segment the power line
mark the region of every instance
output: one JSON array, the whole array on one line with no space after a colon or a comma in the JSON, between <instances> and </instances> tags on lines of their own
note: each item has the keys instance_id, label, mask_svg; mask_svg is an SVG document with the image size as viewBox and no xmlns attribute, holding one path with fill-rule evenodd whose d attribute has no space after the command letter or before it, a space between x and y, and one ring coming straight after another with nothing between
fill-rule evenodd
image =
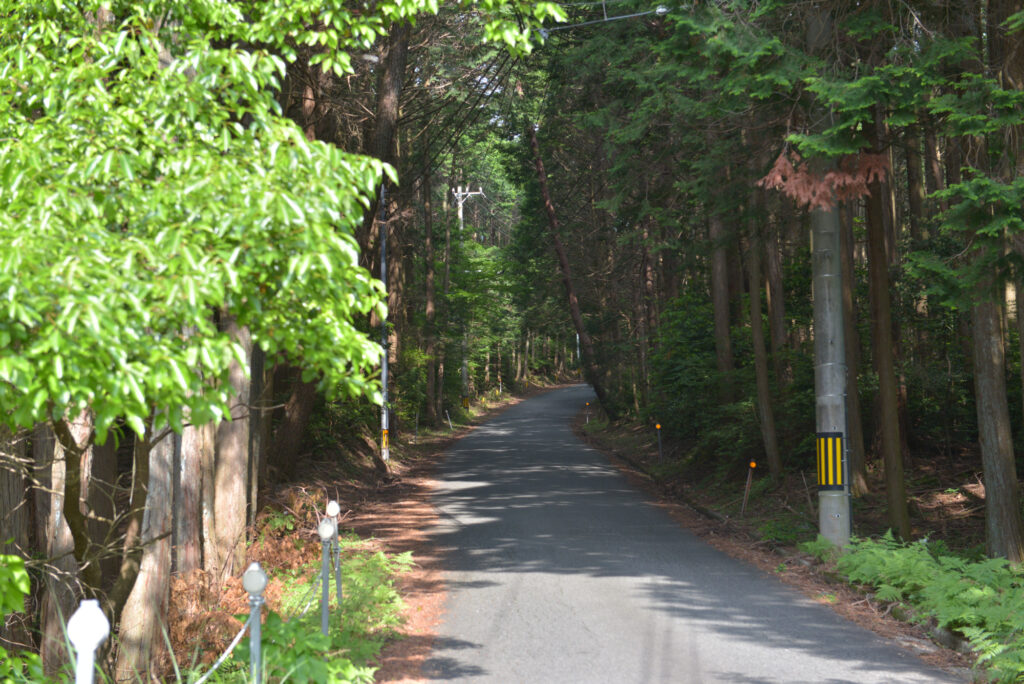
<instances>
[{"instance_id":1,"label":"power line","mask_svg":"<svg viewBox=\"0 0 1024 684\"><path fill-rule=\"evenodd\" d=\"M670 8L664 5L658 5L655 9L626 15L619 15L611 17L606 17L576 24L551 27L539 29L539 34L546 39L548 32L566 30L624 19L635 18L655 14L659 16L663 16L667 14Z\"/></svg>"}]
</instances>

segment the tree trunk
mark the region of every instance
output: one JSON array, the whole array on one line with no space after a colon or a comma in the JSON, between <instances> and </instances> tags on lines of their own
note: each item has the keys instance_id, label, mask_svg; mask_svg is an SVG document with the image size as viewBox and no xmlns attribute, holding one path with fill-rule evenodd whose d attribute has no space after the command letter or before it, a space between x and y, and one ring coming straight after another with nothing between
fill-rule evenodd
<instances>
[{"instance_id":1,"label":"tree trunk","mask_svg":"<svg viewBox=\"0 0 1024 684\"><path fill-rule=\"evenodd\" d=\"M301 380L299 368L290 368L296 374L291 393L285 404L282 419L274 433L271 450L268 455L272 466L277 469L282 480L289 480L295 476L296 470L305 436L305 430L313 410L316 398L316 382Z\"/></svg>"},{"instance_id":2,"label":"tree trunk","mask_svg":"<svg viewBox=\"0 0 1024 684\"><path fill-rule=\"evenodd\" d=\"M51 427L39 426L34 430L33 441L34 458L42 489L37 494L46 499L46 504L36 509L45 515L40 526L43 534L41 548L49 560L44 569L42 602L40 610L40 653L45 673L52 675L69 663L69 657L65 636L65 626L77 604L78 564L73 554L74 544L70 530L63 516L65 465L62 448L58 444Z\"/></svg>"},{"instance_id":3,"label":"tree trunk","mask_svg":"<svg viewBox=\"0 0 1024 684\"><path fill-rule=\"evenodd\" d=\"M724 404L733 400L733 391L731 378L734 367L734 361L731 343L729 300L728 265L728 256L725 242L726 238L724 226L720 215L713 213L708 217L709 236L712 246L711 294L712 298L717 371L720 375L719 394L719 402Z\"/></svg>"},{"instance_id":4,"label":"tree trunk","mask_svg":"<svg viewBox=\"0 0 1024 684\"><path fill-rule=\"evenodd\" d=\"M368 155L394 165L395 157L394 151L396 134L400 112L400 98L404 80L408 48L409 28L405 22L396 22L391 26L387 52L383 57L378 77L376 110L374 120L374 131L367 150ZM372 252L369 248L372 242L372 231L379 209L379 197L375 197L364 216L363 228L358 239L366 265L372 265L375 260Z\"/></svg>"},{"instance_id":5,"label":"tree trunk","mask_svg":"<svg viewBox=\"0 0 1024 684\"><path fill-rule=\"evenodd\" d=\"M179 484L174 506L175 514L174 570L183 576L202 567L203 549L203 489L212 489L212 480L205 480L203 476L203 463L208 457L212 461L213 444L209 437L212 431L210 427L187 425L180 438L180 465L174 474Z\"/></svg>"},{"instance_id":6,"label":"tree trunk","mask_svg":"<svg viewBox=\"0 0 1024 684\"><path fill-rule=\"evenodd\" d=\"M559 225L547 186L547 179L537 140L535 127L531 124L528 129L541 194L548 220L549 231L558 261L568 301L570 313L583 350L585 375L592 386L603 409L611 422L617 419L617 412L611 403L610 397L606 393L596 362L596 357L591 338L585 327L573 283L569 262L559 234Z\"/></svg>"},{"instance_id":7,"label":"tree trunk","mask_svg":"<svg viewBox=\"0 0 1024 684\"><path fill-rule=\"evenodd\" d=\"M197 434L191 437L196 442L195 447L200 450L199 466L201 470L202 487L201 491L202 559L202 567L211 578L219 577L219 555L217 549L218 532L214 513L216 509L216 423L210 422L196 428Z\"/></svg>"},{"instance_id":8,"label":"tree trunk","mask_svg":"<svg viewBox=\"0 0 1024 684\"><path fill-rule=\"evenodd\" d=\"M1022 529L1019 497L1005 384L1005 356L999 306L988 298L974 304L971 312L975 387L981 451L984 476L986 507L986 550L991 557L1004 557L1017 564L1024 560L1024 533Z\"/></svg>"},{"instance_id":9,"label":"tree trunk","mask_svg":"<svg viewBox=\"0 0 1024 684\"><path fill-rule=\"evenodd\" d=\"M912 126L907 128L905 140L908 192L909 223L911 236L916 242L928 236L924 233L925 204L926 194L922 171L923 167L921 152L921 141L918 135L916 127Z\"/></svg>"},{"instance_id":10,"label":"tree trunk","mask_svg":"<svg viewBox=\"0 0 1024 684\"><path fill-rule=\"evenodd\" d=\"M83 463L89 459L92 440L92 417L87 411L83 411L71 424L65 420L58 421L53 425L58 440L61 444L65 463L64 482L63 516L70 530L74 545L74 552L88 595L93 596L98 595L102 578L100 568L95 556L88 530L81 500Z\"/></svg>"},{"instance_id":11,"label":"tree trunk","mask_svg":"<svg viewBox=\"0 0 1024 684\"><path fill-rule=\"evenodd\" d=\"M889 520L893 533L903 539L909 539L911 531L905 491L902 453L899 427L898 398L892 343L892 330L889 282L882 197L880 183L871 183L868 202L869 287L872 313L873 353L879 380L878 395L879 439L881 453L884 463Z\"/></svg>"},{"instance_id":12,"label":"tree trunk","mask_svg":"<svg viewBox=\"0 0 1024 684\"><path fill-rule=\"evenodd\" d=\"M12 435L5 427L0 427L0 554L15 555L28 560L31 555L31 509L28 489L30 460L26 448L27 437L25 433ZM28 647L32 644L31 621L23 611L16 615L8 615L6 620L0 623L0 645L17 650Z\"/></svg>"},{"instance_id":13,"label":"tree trunk","mask_svg":"<svg viewBox=\"0 0 1024 684\"><path fill-rule=\"evenodd\" d=\"M926 119L924 125L925 136L926 188L928 195L946 189L942 166L940 159L938 143L934 125L930 119ZM944 212L948 210L948 200L940 200L939 209Z\"/></svg>"},{"instance_id":14,"label":"tree trunk","mask_svg":"<svg viewBox=\"0 0 1024 684\"><path fill-rule=\"evenodd\" d=\"M214 515L216 519L216 537L219 579L223 581L244 569L247 489L247 477L249 458L249 406L251 402L251 385L245 369L236 362L232 362L230 373L232 401L231 420L222 422L217 428L215 445L216 453L214 480L215 492ZM247 359L251 358L252 346L249 330L239 326L233 317L226 315L222 321L223 328L243 347Z\"/></svg>"},{"instance_id":15,"label":"tree trunk","mask_svg":"<svg viewBox=\"0 0 1024 684\"><path fill-rule=\"evenodd\" d=\"M842 288L845 348L847 371L847 397L848 467L850 480L851 494L857 497L869 492L866 464L863 422L859 395L860 341L853 295L855 286L853 215L853 204L848 204L841 209L841 248L843 268L843 283Z\"/></svg>"},{"instance_id":16,"label":"tree trunk","mask_svg":"<svg viewBox=\"0 0 1024 684\"><path fill-rule=\"evenodd\" d=\"M789 385L792 377L792 370L786 358L786 342L785 301L783 289L782 260L782 251L778 229L772 228L765 243L766 265L766 301L767 301L771 351L777 386L781 392Z\"/></svg>"},{"instance_id":17,"label":"tree trunk","mask_svg":"<svg viewBox=\"0 0 1024 684\"><path fill-rule=\"evenodd\" d=\"M267 452L269 444L269 435L270 409L266 408L273 404L273 387L272 374L266 370L266 355L258 345L253 345L250 363L251 387L250 391L248 467L247 522L249 527L254 527L259 507L259 491L260 483L266 470Z\"/></svg>"},{"instance_id":18,"label":"tree trunk","mask_svg":"<svg viewBox=\"0 0 1024 684\"><path fill-rule=\"evenodd\" d=\"M0 554L10 554L28 558L30 554L30 508L27 493L28 462L25 435L13 435L4 427L0 427Z\"/></svg>"},{"instance_id":19,"label":"tree trunk","mask_svg":"<svg viewBox=\"0 0 1024 684\"><path fill-rule=\"evenodd\" d=\"M754 353L757 393L758 414L764 448L772 480L776 485L782 480L782 465L778 445L770 386L767 353L763 329L760 291L761 287L761 275L760 242L757 238L755 229L755 235L748 251L750 316L752 344Z\"/></svg>"},{"instance_id":20,"label":"tree trunk","mask_svg":"<svg viewBox=\"0 0 1024 684\"><path fill-rule=\"evenodd\" d=\"M432 194L431 171L428 167L424 172L422 190L424 210L424 228L425 236L424 245L425 277L425 323L424 327L426 366L426 414L425 419L427 424L436 428L440 421L436 403L437 387L437 357L435 285L435 260L433 238Z\"/></svg>"},{"instance_id":21,"label":"tree trunk","mask_svg":"<svg viewBox=\"0 0 1024 684\"><path fill-rule=\"evenodd\" d=\"M171 561L172 503L172 464L175 448L173 435L168 435L155 444L147 444L149 459L146 505L142 523L142 539L143 550L139 573L122 612L118 636L119 647L115 676L116 681L136 681L140 678L148 679L154 655L162 649L162 616L166 614Z\"/></svg>"},{"instance_id":22,"label":"tree trunk","mask_svg":"<svg viewBox=\"0 0 1024 684\"><path fill-rule=\"evenodd\" d=\"M990 296L992 282L982 282L982 293L972 309L976 398L986 497L986 545L989 556L1007 558L1012 564L1024 562L1024 532L1022 528L1018 481L1016 474L1009 411L1005 383L1005 356L1001 307ZM1018 91L1024 88L1024 61L1020 60L1024 37L1005 28L1006 20L1023 9L1020 0L994 0L988 4L986 33L989 43L989 71L995 75L1002 87ZM985 149L982 167L1001 182L1008 184L1017 181L1019 161L1022 155L1021 125L1004 130L1004 139L1011 146L1006 150Z\"/></svg>"}]
</instances>

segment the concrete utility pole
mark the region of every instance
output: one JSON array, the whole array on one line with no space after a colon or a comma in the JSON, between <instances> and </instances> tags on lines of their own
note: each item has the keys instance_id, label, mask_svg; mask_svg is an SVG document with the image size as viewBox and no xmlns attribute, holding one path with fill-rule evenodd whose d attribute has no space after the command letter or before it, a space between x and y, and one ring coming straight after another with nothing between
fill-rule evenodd
<instances>
[{"instance_id":1,"label":"concrete utility pole","mask_svg":"<svg viewBox=\"0 0 1024 684\"><path fill-rule=\"evenodd\" d=\"M468 186L464 189L461 185L452 191L457 203L457 213L459 225L459 232L460 240L463 240L464 230L464 217L463 206L466 200L470 197L476 195L485 196L481 185L478 187L478 191L471 191ZM468 362L468 330L463 335L462 346L462 400L463 408L468 409L469 397Z\"/></svg>"},{"instance_id":2,"label":"concrete utility pole","mask_svg":"<svg viewBox=\"0 0 1024 684\"><path fill-rule=\"evenodd\" d=\"M840 226L838 208L812 210L810 214L812 235L812 265L814 316L816 426L820 534L838 547L849 543L851 529L850 496L846 447L846 375L842 307L842 280L840 250Z\"/></svg>"}]
</instances>

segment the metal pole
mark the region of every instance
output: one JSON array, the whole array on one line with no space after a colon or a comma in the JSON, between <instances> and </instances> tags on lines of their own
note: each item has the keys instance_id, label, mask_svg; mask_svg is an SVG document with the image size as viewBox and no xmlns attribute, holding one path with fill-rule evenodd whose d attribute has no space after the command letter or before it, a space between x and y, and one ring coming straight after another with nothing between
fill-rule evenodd
<instances>
[{"instance_id":1,"label":"metal pole","mask_svg":"<svg viewBox=\"0 0 1024 684\"><path fill-rule=\"evenodd\" d=\"M321 577L322 585L321 608L321 631L324 636L328 636L329 620L330 563L330 544L335 532L335 526L330 518L323 518L318 527L318 531L322 544L322 558Z\"/></svg>"},{"instance_id":2,"label":"metal pole","mask_svg":"<svg viewBox=\"0 0 1024 684\"><path fill-rule=\"evenodd\" d=\"M389 352L387 322L386 318L382 316L381 325L381 343L383 351L382 364L381 450L381 458L386 464L389 460L389 437L388 358ZM387 226L386 203L386 184L382 181L380 191L380 202L379 215L380 227L381 263L380 278L386 294L387 291Z\"/></svg>"},{"instance_id":3,"label":"metal pole","mask_svg":"<svg viewBox=\"0 0 1024 684\"><path fill-rule=\"evenodd\" d=\"M334 528L334 533L332 537L332 542L336 595L336 599L340 610L343 596L342 581L340 558L340 545L338 525L338 516L340 513L340 506L337 501L331 500L326 507L327 514L333 522Z\"/></svg>"},{"instance_id":4,"label":"metal pole","mask_svg":"<svg viewBox=\"0 0 1024 684\"><path fill-rule=\"evenodd\" d=\"M251 680L253 684L262 684L261 667L261 608L264 602L263 592L267 584L268 578L258 562L253 562L243 575L243 587L249 595L250 615L249 623L250 637L250 666Z\"/></svg>"},{"instance_id":5,"label":"metal pole","mask_svg":"<svg viewBox=\"0 0 1024 684\"><path fill-rule=\"evenodd\" d=\"M662 436L661 435L661 424L657 422L655 426L658 438L658 446L659 462L663 462Z\"/></svg>"},{"instance_id":6,"label":"metal pole","mask_svg":"<svg viewBox=\"0 0 1024 684\"><path fill-rule=\"evenodd\" d=\"M846 376L842 306L842 280L840 250L840 226L838 209L816 209L811 212L814 321L816 420L819 509L819 527L821 535L837 546L844 546L849 542L851 529L849 485L846 476L845 450L846 410Z\"/></svg>"}]
</instances>

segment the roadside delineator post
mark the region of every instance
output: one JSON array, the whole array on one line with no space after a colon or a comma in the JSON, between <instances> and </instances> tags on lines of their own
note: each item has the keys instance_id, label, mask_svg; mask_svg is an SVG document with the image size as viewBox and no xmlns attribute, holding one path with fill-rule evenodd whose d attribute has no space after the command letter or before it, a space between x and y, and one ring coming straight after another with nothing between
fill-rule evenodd
<instances>
[{"instance_id":1,"label":"roadside delineator post","mask_svg":"<svg viewBox=\"0 0 1024 684\"><path fill-rule=\"evenodd\" d=\"M658 441L658 446L659 462L663 462L662 436L661 435L661 424L656 422L655 427L657 433Z\"/></svg>"},{"instance_id":2,"label":"roadside delineator post","mask_svg":"<svg viewBox=\"0 0 1024 684\"><path fill-rule=\"evenodd\" d=\"M67 635L76 653L75 684L94 684L95 652L108 636L110 629L109 622L96 599L84 599L67 623Z\"/></svg>"},{"instance_id":3,"label":"roadside delineator post","mask_svg":"<svg viewBox=\"0 0 1024 684\"><path fill-rule=\"evenodd\" d=\"M586 402L586 424L589 424L590 412L590 402Z\"/></svg>"},{"instance_id":4,"label":"roadside delineator post","mask_svg":"<svg viewBox=\"0 0 1024 684\"><path fill-rule=\"evenodd\" d=\"M749 463L749 467L741 510L740 516L743 517L747 503L752 484L752 476L756 466L756 462L752 459Z\"/></svg>"},{"instance_id":5,"label":"roadside delineator post","mask_svg":"<svg viewBox=\"0 0 1024 684\"><path fill-rule=\"evenodd\" d=\"M249 594L250 616L249 622L250 642L250 671L252 684L261 684L261 608L264 602L263 593L267 585L268 578L258 562L253 562L243 575L242 582L244 590Z\"/></svg>"},{"instance_id":6,"label":"roadside delineator post","mask_svg":"<svg viewBox=\"0 0 1024 684\"><path fill-rule=\"evenodd\" d=\"M330 500L327 505L326 510L327 516L333 521L334 527L334 534L332 538L333 557L335 578L336 598L340 610L343 595L342 590L342 577L341 573L339 529L338 526L340 510L340 506L336 500Z\"/></svg>"},{"instance_id":7,"label":"roadside delineator post","mask_svg":"<svg viewBox=\"0 0 1024 684\"><path fill-rule=\"evenodd\" d=\"M321 631L324 636L328 636L329 618L330 565L330 546L335 533L336 527L333 520L326 516L318 525L318 534L322 543L322 559L321 578L322 584L321 607Z\"/></svg>"}]
</instances>

